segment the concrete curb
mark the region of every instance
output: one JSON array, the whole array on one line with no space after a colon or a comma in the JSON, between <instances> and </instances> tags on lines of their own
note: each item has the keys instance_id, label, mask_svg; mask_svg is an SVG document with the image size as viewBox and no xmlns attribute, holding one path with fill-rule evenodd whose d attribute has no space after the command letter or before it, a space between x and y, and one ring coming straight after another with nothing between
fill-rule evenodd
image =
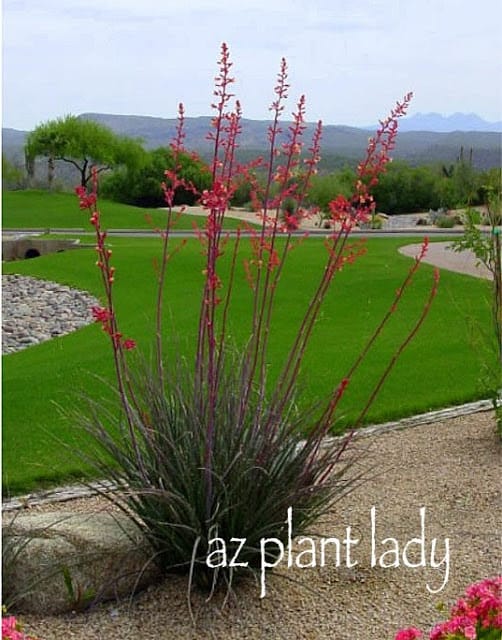
<instances>
[{"instance_id":1,"label":"concrete curb","mask_svg":"<svg viewBox=\"0 0 502 640\"><path fill-rule=\"evenodd\" d=\"M91 497L114 489L114 485L106 481L98 481L83 485L70 485L40 492L36 492L8 499L2 503L2 512L6 512L30 507L67 501L82 498ZM361 428L357 433L358 437L367 437L405 429L447 420L480 412L488 411L493 409L493 404L491 400L479 401L417 415L397 421L393 421ZM326 438L326 445L331 441L340 440L343 436Z\"/></svg>"}]
</instances>

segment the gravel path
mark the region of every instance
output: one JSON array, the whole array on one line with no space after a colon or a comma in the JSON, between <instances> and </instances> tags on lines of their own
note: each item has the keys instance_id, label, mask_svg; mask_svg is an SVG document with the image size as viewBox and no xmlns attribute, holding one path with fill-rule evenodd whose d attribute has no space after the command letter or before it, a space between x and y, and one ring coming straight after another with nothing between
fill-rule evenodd
<instances>
[{"instance_id":1,"label":"gravel path","mask_svg":"<svg viewBox=\"0 0 502 640\"><path fill-rule=\"evenodd\" d=\"M500 572L501 496L500 470L501 447L494 434L494 419L491 411L477 414L369 437L370 453L378 464L378 476L339 503L318 525L317 530L322 537L345 537L347 525L352 527L352 537L361 539L352 549L351 560L358 565L349 570L342 555L341 567L336 567L334 556L328 557L325 568L281 569L267 578L267 596L260 600L258 584L250 584L238 589L238 599L221 611L221 597L207 604L196 594L192 599L197 621L195 629L191 624L186 601L186 581L176 576L138 596L132 603L105 604L88 613L54 617L22 616L29 630L44 640L126 640L140 638L144 640L262 639L355 640L392 640L398 627L415 625L427 629L441 618L435 607L438 602L452 603L469 583ZM370 516L372 507L376 508L375 546L377 558L391 546L382 545L383 538L392 537L398 541L401 554L405 542L420 535L420 508L425 507L426 567L409 568L402 565L398 568L371 567L371 529ZM445 578L442 568L431 568L431 542L437 538L436 563L445 559L445 538L449 538L449 571L448 581L441 593L429 594L426 585L438 590ZM73 509L98 509L102 503L96 498L73 502ZM56 504L42 509L57 509Z\"/></svg>"},{"instance_id":2,"label":"gravel path","mask_svg":"<svg viewBox=\"0 0 502 640\"><path fill-rule=\"evenodd\" d=\"M431 242L428 247L424 262L435 266L456 272L484 278L492 278L489 271L483 264L477 264L477 260L473 252L467 250L459 253L452 251L450 242ZM399 252L410 257L414 257L420 252L421 244L412 244L400 247Z\"/></svg>"}]
</instances>

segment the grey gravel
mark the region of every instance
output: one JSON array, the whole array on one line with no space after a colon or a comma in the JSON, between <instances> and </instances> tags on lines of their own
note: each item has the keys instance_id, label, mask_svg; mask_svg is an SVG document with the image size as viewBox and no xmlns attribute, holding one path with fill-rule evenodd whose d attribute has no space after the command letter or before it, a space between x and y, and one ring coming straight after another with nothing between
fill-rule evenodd
<instances>
[{"instance_id":1,"label":"grey gravel","mask_svg":"<svg viewBox=\"0 0 502 640\"><path fill-rule=\"evenodd\" d=\"M91 307L99 305L99 301L89 294L57 283L15 274L2 276L2 354L9 354L56 337L65 335L92 322Z\"/></svg>"}]
</instances>

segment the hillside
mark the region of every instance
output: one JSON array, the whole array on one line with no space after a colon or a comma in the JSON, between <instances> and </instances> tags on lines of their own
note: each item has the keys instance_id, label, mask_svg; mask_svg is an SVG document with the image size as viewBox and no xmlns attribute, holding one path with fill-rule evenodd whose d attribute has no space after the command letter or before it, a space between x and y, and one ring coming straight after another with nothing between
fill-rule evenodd
<instances>
[{"instance_id":1,"label":"hillside","mask_svg":"<svg viewBox=\"0 0 502 640\"><path fill-rule=\"evenodd\" d=\"M462 146L467 150L473 148L473 162L476 168L484 169L500 165L502 136L496 132L470 132L460 131L448 132L404 131L399 134L395 151L393 155L412 164L424 164L434 162L452 162L456 160ZM176 120L141 116L128 116L105 114L83 114L81 117L97 121L124 135L143 138L146 147L151 148L166 145L174 135ZM334 125L328 125L323 128L322 150L325 161L332 156L349 160L358 160L366 148L369 131L353 127ZM239 148L241 152L255 151L260 153L266 146L268 121L243 119ZM209 151L210 143L206 137L211 121L210 117L186 118L186 147L202 153ZM307 136L311 136L315 125L311 122L307 126Z\"/></svg>"},{"instance_id":2,"label":"hillside","mask_svg":"<svg viewBox=\"0 0 502 640\"><path fill-rule=\"evenodd\" d=\"M436 132L428 131L410 131L402 130L399 135L393 156L414 165L438 162L450 163L456 160L462 147L467 153L472 149L473 164L479 170L501 165L502 134L498 132L471 131ZM119 134L142 139L146 148L165 146L170 142L175 132L176 120L145 116L86 113L79 117L94 120L109 127ZM327 125L323 129L322 148L323 162L320 169L330 170L346 162L354 162L362 156L367 144L368 130L345 126ZM239 141L239 152L241 159L248 159L251 155L263 153L266 148L268 121L242 119L242 134ZM186 134L185 146L204 155L209 153L211 145L207 139L211 118L207 117L186 118L185 125ZM22 147L27 132L3 128L3 152L9 157L19 162L23 159ZM307 142L315 127L311 122L307 127ZM283 129L287 132L287 123L283 123Z\"/></svg>"}]
</instances>

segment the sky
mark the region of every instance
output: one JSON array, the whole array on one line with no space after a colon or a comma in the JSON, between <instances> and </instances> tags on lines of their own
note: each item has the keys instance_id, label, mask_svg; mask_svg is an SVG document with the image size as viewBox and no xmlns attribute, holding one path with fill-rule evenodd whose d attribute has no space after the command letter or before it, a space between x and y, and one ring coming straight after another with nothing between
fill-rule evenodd
<instances>
[{"instance_id":1,"label":"sky","mask_svg":"<svg viewBox=\"0 0 502 640\"><path fill-rule=\"evenodd\" d=\"M496 0L38 0L3 0L3 127L30 130L42 122L65 115L91 112L176 117L178 102L183 102L187 116L211 115L212 85L222 42L228 43L233 61L234 88L246 118L267 119L282 56L287 60L291 87L286 116L292 112L300 95L306 94L308 121L359 126L375 125L408 90L415 94L410 113L476 113L488 121L502 120L502 2Z\"/></svg>"}]
</instances>

